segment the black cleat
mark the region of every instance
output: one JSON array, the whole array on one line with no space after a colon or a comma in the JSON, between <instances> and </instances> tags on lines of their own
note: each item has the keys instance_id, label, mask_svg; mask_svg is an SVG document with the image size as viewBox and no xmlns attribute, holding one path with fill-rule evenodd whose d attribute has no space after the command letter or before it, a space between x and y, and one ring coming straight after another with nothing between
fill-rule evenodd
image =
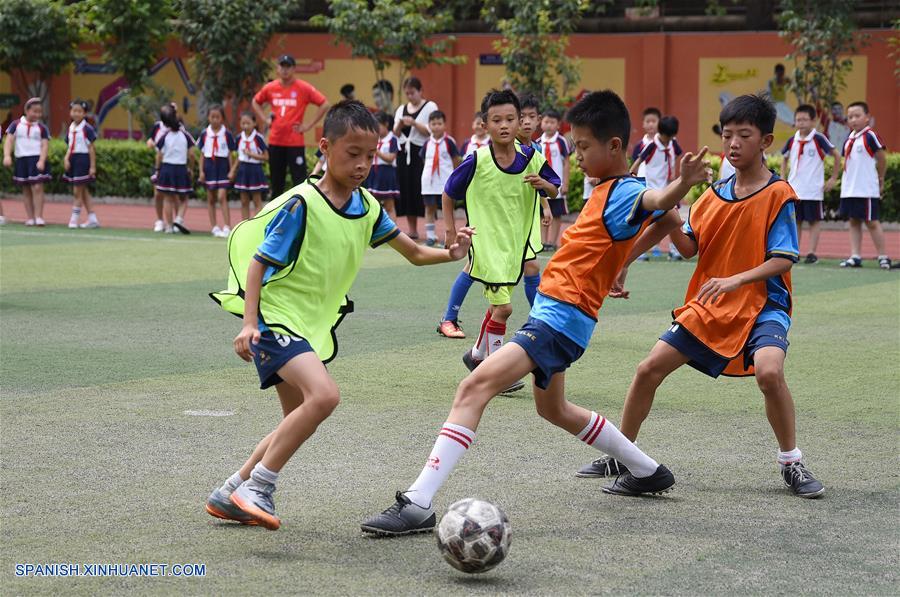
<instances>
[{"instance_id":1,"label":"black cleat","mask_svg":"<svg viewBox=\"0 0 900 597\"><path fill-rule=\"evenodd\" d=\"M380 514L370 517L361 524L362 532L379 536L399 536L419 533L432 532L436 524L436 516L432 508L423 508L414 503L402 492L398 491L395 496L396 502Z\"/></svg>"},{"instance_id":2,"label":"black cleat","mask_svg":"<svg viewBox=\"0 0 900 597\"><path fill-rule=\"evenodd\" d=\"M879 266L881 269L888 270L892 269L892 264L891 260L887 257L879 257Z\"/></svg>"},{"instance_id":3,"label":"black cleat","mask_svg":"<svg viewBox=\"0 0 900 597\"><path fill-rule=\"evenodd\" d=\"M629 472L617 477L611 485L601 488L605 493L628 496L636 496L650 494L657 495L665 493L671 490L675 483L675 478L671 471L662 464L657 469L651 476L639 478L635 477Z\"/></svg>"},{"instance_id":4,"label":"black cleat","mask_svg":"<svg viewBox=\"0 0 900 597\"><path fill-rule=\"evenodd\" d=\"M587 478L612 477L621 475L629 472L626 466L610 456L605 456L595 460L582 468L576 472L576 477Z\"/></svg>"},{"instance_id":5,"label":"black cleat","mask_svg":"<svg viewBox=\"0 0 900 597\"><path fill-rule=\"evenodd\" d=\"M822 483L813 477L812 473L805 466L802 462L798 461L781 466L781 472L782 478L786 486L790 488L796 496L806 498L816 498L820 496L824 493L825 489Z\"/></svg>"},{"instance_id":6,"label":"black cleat","mask_svg":"<svg viewBox=\"0 0 900 597\"><path fill-rule=\"evenodd\" d=\"M805 258L804 261L805 264L815 264L818 260L818 256L813 253L808 253Z\"/></svg>"},{"instance_id":7,"label":"black cleat","mask_svg":"<svg viewBox=\"0 0 900 597\"><path fill-rule=\"evenodd\" d=\"M472 353L472 349L468 349L463 355L462 360L464 364L470 372L475 370L474 369L483 361L475 359Z\"/></svg>"}]
</instances>

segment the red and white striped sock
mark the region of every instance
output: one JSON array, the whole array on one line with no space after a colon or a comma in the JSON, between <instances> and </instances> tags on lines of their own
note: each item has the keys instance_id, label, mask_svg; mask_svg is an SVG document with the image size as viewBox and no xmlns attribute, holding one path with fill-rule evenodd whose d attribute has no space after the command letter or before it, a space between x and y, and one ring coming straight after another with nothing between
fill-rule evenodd
<instances>
[{"instance_id":1,"label":"red and white striped sock","mask_svg":"<svg viewBox=\"0 0 900 597\"><path fill-rule=\"evenodd\" d=\"M575 436L595 448L612 456L625 465L635 477L644 477L652 475L657 469L659 464L640 450L636 445L627 438L609 421L595 412L592 412L588 424Z\"/></svg>"},{"instance_id":2,"label":"red and white striped sock","mask_svg":"<svg viewBox=\"0 0 900 597\"><path fill-rule=\"evenodd\" d=\"M477 360L482 360L487 357L488 349L488 342L487 327L491 320L491 314L489 309L486 313L481 325L480 333L472 350L472 356Z\"/></svg>"},{"instance_id":3,"label":"red and white striped sock","mask_svg":"<svg viewBox=\"0 0 900 597\"><path fill-rule=\"evenodd\" d=\"M506 330L506 324L497 322L490 320L486 326L487 346L487 356L494 353L502 347Z\"/></svg>"},{"instance_id":4,"label":"red and white striped sock","mask_svg":"<svg viewBox=\"0 0 900 597\"><path fill-rule=\"evenodd\" d=\"M468 449L475 440L475 432L462 426L449 423L444 423L426 463L418 477L405 493L412 502L424 508L430 508L435 494L445 481L461 457Z\"/></svg>"}]
</instances>

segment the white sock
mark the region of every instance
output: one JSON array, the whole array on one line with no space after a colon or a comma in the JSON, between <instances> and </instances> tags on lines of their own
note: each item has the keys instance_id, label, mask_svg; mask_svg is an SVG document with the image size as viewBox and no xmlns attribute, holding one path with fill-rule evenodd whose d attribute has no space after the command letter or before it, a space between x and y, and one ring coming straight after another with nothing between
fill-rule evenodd
<instances>
[{"instance_id":1,"label":"white sock","mask_svg":"<svg viewBox=\"0 0 900 597\"><path fill-rule=\"evenodd\" d=\"M501 348L503 344L506 331L506 327L505 323L500 323L490 320L485 328L487 337L486 348L486 352L488 356Z\"/></svg>"},{"instance_id":2,"label":"white sock","mask_svg":"<svg viewBox=\"0 0 900 597\"><path fill-rule=\"evenodd\" d=\"M89 222L92 222L96 223L98 221L97 218L96 214L94 212L90 212L88 215L88 218Z\"/></svg>"},{"instance_id":3,"label":"white sock","mask_svg":"<svg viewBox=\"0 0 900 597\"><path fill-rule=\"evenodd\" d=\"M75 222L77 223L80 218L81 211L81 207L74 207L73 206L70 220L71 222Z\"/></svg>"},{"instance_id":4,"label":"white sock","mask_svg":"<svg viewBox=\"0 0 900 597\"><path fill-rule=\"evenodd\" d=\"M795 447L793 450L785 452L783 451L779 451L777 459L778 463L783 466L794 462L798 462L802 460L802 453L800 449Z\"/></svg>"},{"instance_id":5,"label":"white sock","mask_svg":"<svg viewBox=\"0 0 900 597\"><path fill-rule=\"evenodd\" d=\"M405 493L411 501L423 508L430 508L434 495L443 484L461 457L468 449L475 440L475 432L462 426L449 423L444 423L426 463L418 477Z\"/></svg>"},{"instance_id":6,"label":"white sock","mask_svg":"<svg viewBox=\"0 0 900 597\"><path fill-rule=\"evenodd\" d=\"M576 437L595 448L612 456L617 460L625 465L634 476L640 478L649 476L656 472L659 464L640 450L636 445L627 438L610 422L595 412L592 412L589 422Z\"/></svg>"},{"instance_id":7,"label":"white sock","mask_svg":"<svg viewBox=\"0 0 900 597\"><path fill-rule=\"evenodd\" d=\"M278 479L279 473L268 469L261 463L256 464L251 474L250 480L258 485L274 485Z\"/></svg>"},{"instance_id":8,"label":"white sock","mask_svg":"<svg viewBox=\"0 0 900 597\"><path fill-rule=\"evenodd\" d=\"M488 310L483 320L480 333L472 350L473 357L478 360L482 360L486 358L488 351L488 341L487 326L489 325L491 316Z\"/></svg>"},{"instance_id":9,"label":"white sock","mask_svg":"<svg viewBox=\"0 0 900 597\"><path fill-rule=\"evenodd\" d=\"M221 486L220 491L222 493L226 496L230 496L232 492L243 483L244 479L240 476L239 472L236 472L225 481L225 483Z\"/></svg>"},{"instance_id":10,"label":"white sock","mask_svg":"<svg viewBox=\"0 0 900 597\"><path fill-rule=\"evenodd\" d=\"M435 224L431 223L431 224L426 223L425 227L426 235L426 239L432 239L436 240L437 239L435 231Z\"/></svg>"}]
</instances>

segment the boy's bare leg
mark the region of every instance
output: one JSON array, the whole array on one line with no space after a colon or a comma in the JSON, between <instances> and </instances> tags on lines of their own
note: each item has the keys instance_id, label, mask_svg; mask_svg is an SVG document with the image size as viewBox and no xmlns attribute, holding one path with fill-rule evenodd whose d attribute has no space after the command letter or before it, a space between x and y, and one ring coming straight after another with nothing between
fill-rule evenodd
<instances>
[{"instance_id":1,"label":"boy's bare leg","mask_svg":"<svg viewBox=\"0 0 900 597\"><path fill-rule=\"evenodd\" d=\"M782 453L796 449L795 409L793 400L784 376L784 363L786 354L781 348L770 346L759 348L753 356L757 384L764 396L766 414Z\"/></svg>"},{"instance_id":2,"label":"boy's bare leg","mask_svg":"<svg viewBox=\"0 0 900 597\"><path fill-rule=\"evenodd\" d=\"M883 231L881 222L876 220L877 221L866 221L866 226L870 234L878 256L885 256L886 252Z\"/></svg>"},{"instance_id":3,"label":"boy's bare leg","mask_svg":"<svg viewBox=\"0 0 900 597\"><path fill-rule=\"evenodd\" d=\"M810 224L810 244L809 253L815 254L816 252L822 228L821 221L817 221ZM798 234L799 232L799 226L798 228Z\"/></svg>"},{"instance_id":4,"label":"boy's bare leg","mask_svg":"<svg viewBox=\"0 0 900 597\"><path fill-rule=\"evenodd\" d=\"M688 362L689 358L667 343L659 340L645 359L638 366L634 377L627 394L623 409L621 428L622 433L634 443L639 432L641 425L649 414L657 389L668 375Z\"/></svg>"},{"instance_id":5,"label":"boy's bare leg","mask_svg":"<svg viewBox=\"0 0 900 597\"><path fill-rule=\"evenodd\" d=\"M849 222L849 226L851 250L851 256L861 256L862 223L861 220L854 218L850 218Z\"/></svg>"},{"instance_id":6,"label":"boy's bare leg","mask_svg":"<svg viewBox=\"0 0 900 597\"><path fill-rule=\"evenodd\" d=\"M282 407L283 417L287 417L290 413L303 403L303 396L301 391L285 382L281 382L275 386ZM274 430L260 441L249 458L240 469L238 473L243 480L248 479L253 469L257 463L261 461L275 432Z\"/></svg>"}]
</instances>

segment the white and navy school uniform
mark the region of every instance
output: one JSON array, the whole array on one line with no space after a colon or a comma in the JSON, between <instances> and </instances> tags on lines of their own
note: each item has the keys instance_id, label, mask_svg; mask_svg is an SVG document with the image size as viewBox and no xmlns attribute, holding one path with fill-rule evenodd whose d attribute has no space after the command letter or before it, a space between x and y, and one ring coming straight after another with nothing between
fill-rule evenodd
<instances>
[{"instance_id":1,"label":"white and navy school uniform","mask_svg":"<svg viewBox=\"0 0 900 597\"><path fill-rule=\"evenodd\" d=\"M638 159L646 147L653 142L653 137L645 134L639 142L634 146L631 157L632 163ZM641 163L636 174L637 177L644 178L646 173L646 164ZM720 178L726 178L721 176L720 176Z\"/></svg>"},{"instance_id":2,"label":"white and navy school uniform","mask_svg":"<svg viewBox=\"0 0 900 597\"><path fill-rule=\"evenodd\" d=\"M157 143L157 149L162 155L162 160L157 177L156 187L160 192L174 194L188 195L193 189L192 183L187 171L188 155L191 147L195 146L195 141L183 127L174 130L164 127L164 132Z\"/></svg>"},{"instance_id":3,"label":"white and navy school uniform","mask_svg":"<svg viewBox=\"0 0 900 597\"><path fill-rule=\"evenodd\" d=\"M737 172L734 167L727 158L723 151L720 155L720 165L718 173L718 180L724 180L729 178Z\"/></svg>"},{"instance_id":4,"label":"white and navy school uniform","mask_svg":"<svg viewBox=\"0 0 900 597\"><path fill-rule=\"evenodd\" d=\"M149 138L152 139L154 146L156 145L168 129L161 121L156 121L150 131ZM158 175L158 171L155 167L151 174L150 179L151 183L155 186Z\"/></svg>"},{"instance_id":5,"label":"white and navy school uniform","mask_svg":"<svg viewBox=\"0 0 900 597\"><path fill-rule=\"evenodd\" d=\"M255 128L248 137L242 130L238 142L238 166L234 184L236 190L244 192L258 192L267 191L269 187L261 160L252 157L247 153L261 154L267 151L268 147L260 133Z\"/></svg>"},{"instance_id":6,"label":"white and navy school uniform","mask_svg":"<svg viewBox=\"0 0 900 597\"><path fill-rule=\"evenodd\" d=\"M490 142L490 137L486 135L481 139L479 139L473 136L463 142L460 151L463 159L467 158L471 154L481 147L488 145Z\"/></svg>"},{"instance_id":7,"label":"white and navy school uniform","mask_svg":"<svg viewBox=\"0 0 900 597\"><path fill-rule=\"evenodd\" d=\"M646 181L646 186L651 189L664 189L678 174L675 167L677 158L684 152L674 137L665 145L661 142L657 133L652 140L642 151L640 156L645 167L644 177Z\"/></svg>"},{"instance_id":8,"label":"white and navy school uniform","mask_svg":"<svg viewBox=\"0 0 900 597\"><path fill-rule=\"evenodd\" d=\"M547 162L560 179L562 181L565 162L568 158L570 151L567 143L564 137L557 132L553 135L548 137L545 132L537 142ZM559 217L568 213L567 204L565 197L567 189L563 189L561 185L558 194L555 198L549 198L548 202L550 206L553 217Z\"/></svg>"},{"instance_id":9,"label":"white and navy school uniform","mask_svg":"<svg viewBox=\"0 0 900 597\"><path fill-rule=\"evenodd\" d=\"M399 195L399 188L397 176L396 157L392 163L380 158L376 152L368 177L363 185L378 201L389 200L396 200ZM389 154L399 154L399 140L390 130L385 136L380 138L377 145L377 152Z\"/></svg>"},{"instance_id":10,"label":"white and navy school uniform","mask_svg":"<svg viewBox=\"0 0 900 597\"><path fill-rule=\"evenodd\" d=\"M842 217L873 221L879 220L880 188L875 156L877 151L885 151L885 144L879 136L868 126L858 132L851 132L843 146L844 167L841 182L841 192L840 213Z\"/></svg>"},{"instance_id":11,"label":"white and navy school uniform","mask_svg":"<svg viewBox=\"0 0 900 597\"><path fill-rule=\"evenodd\" d=\"M40 158L42 140L49 140L49 130L42 122L29 122L24 115L18 120L12 122L6 132L14 137L14 152L15 158L13 176L14 183L21 186L29 185L46 182L51 179L50 171L49 156L45 163L43 170L38 170L37 164Z\"/></svg>"},{"instance_id":12,"label":"white and navy school uniform","mask_svg":"<svg viewBox=\"0 0 900 597\"><path fill-rule=\"evenodd\" d=\"M224 126L220 126L219 131L214 131L210 125L201 134L199 140L199 147L204 157L203 168L205 180L205 187L209 190L230 188L231 182L228 177L230 169L229 160L229 155L237 149L234 136Z\"/></svg>"},{"instance_id":13,"label":"white and navy school uniform","mask_svg":"<svg viewBox=\"0 0 900 597\"><path fill-rule=\"evenodd\" d=\"M63 180L75 186L86 185L94 182L96 178L90 175L90 156L89 151L90 147L96 139L96 131L85 119L78 123L70 123L66 139L67 145L67 156L71 167L63 175Z\"/></svg>"},{"instance_id":14,"label":"white and navy school uniform","mask_svg":"<svg viewBox=\"0 0 900 597\"><path fill-rule=\"evenodd\" d=\"M446 183L455 166L453 160L460 155L455 140L446 134L439 139L430 136L420 151L420 155L424 163L421 179L421 196L441 197Z\"/></svg>"},{"instance_id":15,"label":"white and navy school uniform","mask_svg":"<svg viewBox=\"0 0 900 597\"><path fill-rule=\"evenodd\" d=\"M799 201L797 208L797 221L817 222L824 219L824 158L833 151L834 147L826 137L813 129L808 135L801 136L799 130L787 140L782 150L782 155L787 159L789 167L788 182L796 193Z\"/></svg>"}]
</instances>

